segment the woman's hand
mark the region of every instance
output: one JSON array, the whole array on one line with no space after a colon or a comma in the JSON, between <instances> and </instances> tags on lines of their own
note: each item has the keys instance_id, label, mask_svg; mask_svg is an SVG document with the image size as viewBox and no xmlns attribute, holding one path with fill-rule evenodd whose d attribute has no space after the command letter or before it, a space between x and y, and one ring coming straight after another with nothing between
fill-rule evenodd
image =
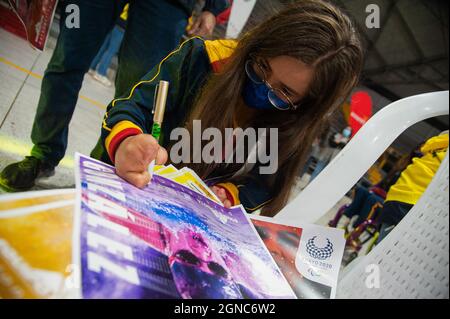
<instances>
[{"instance_id":1,"label":"woman's hand","mask_svg":"<svg viewBox=\"0 0 450 319\"><path fill-rule=\"evenodd\" d=\"M216 195L226 208L230 208L232 205L231 201L227 198L227 196L226 192L224 188L219 186L212 186L211 189Z\"/></svg>"},{"instance_id":2,"label":"woman's hand","mask_svg":"<svg viewBox=\"0 0 450 319\"><path fill-rule=\"evenodd\" d=\"M161 147L153 136L146 134L140 134L135 136L131 136L122 141L117 150L115 156L115 166L117 175L139 188L143 188L150 182L151 177L148 171L149 165L154 159L157 165L163 165L167 162L168 156L167 151L162 147Z\"/></svg>"}]
</instances>

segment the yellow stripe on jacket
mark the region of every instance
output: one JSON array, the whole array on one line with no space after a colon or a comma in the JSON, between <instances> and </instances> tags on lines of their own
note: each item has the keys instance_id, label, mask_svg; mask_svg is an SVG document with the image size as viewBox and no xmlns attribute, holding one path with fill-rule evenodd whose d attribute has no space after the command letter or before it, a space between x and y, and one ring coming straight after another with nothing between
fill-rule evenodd
<instances>
[{"instance_id":1,"label":"yellow stripe on jacket","mask_svg":"<svg viewBox=\"0 0 450 319\"><path fill-rule=\"evenodd\" d=\"M129 4L127 3L124 8L120 16L121 19L127 21L128 17Z\"/></svg>"},{"instance_id":2,"label":"yellow stripe on jacket","mask_svg":"<svg viewBox=\"0 0 450 319\"><path fill-rule=\"evenodd\" d=\"M205 40L205 48L207 52L213 71L216 73L220 72L237 47L238 41L234 40Z\"/></svg>"}]
</instances>

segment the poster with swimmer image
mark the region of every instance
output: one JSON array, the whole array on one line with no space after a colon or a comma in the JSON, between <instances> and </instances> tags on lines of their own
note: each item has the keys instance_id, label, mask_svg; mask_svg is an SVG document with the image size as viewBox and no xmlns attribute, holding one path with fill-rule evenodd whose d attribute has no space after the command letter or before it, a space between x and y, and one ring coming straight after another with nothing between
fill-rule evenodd
<instances>
[{"instance_id":1,"label":"poster with swimmer image","mask_svg":"<svg viewBox=\"0 0 450 319\"><path fill-rule=\"evenodd\" d=\"M164 177L155 175L151 183L144 189L138 189L117 176L113 167L84 156L77 154L76 165L77 206L75 210L73 260L79 269L78 282L81 298L162 298L225 299L290 299L296 296L241 207L227 209L207 197Z\"/></svg>"}]
</instances>

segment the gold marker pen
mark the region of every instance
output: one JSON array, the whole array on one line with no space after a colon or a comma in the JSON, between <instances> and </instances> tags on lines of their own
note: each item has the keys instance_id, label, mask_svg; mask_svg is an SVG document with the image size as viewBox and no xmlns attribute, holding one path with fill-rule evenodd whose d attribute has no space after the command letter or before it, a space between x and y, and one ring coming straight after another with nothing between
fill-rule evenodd
<instances>
[{"instance_id":1,"label":"gold marker pen","mask_svg":"<svg viewBox=\"0 0 450 319\"><path fill-rule=\"evenodd\" d=\"M157 88L157 93L154 106L152 111L153 115L153 122L151 135L159 142L161 133L161 129L165 111L166 105L169 86L169 82L165 81L160 81ZM153 175L153 171L155 164L155 159L150 164L148 168L148 173L149 171L151 177Z\"/></svg>"}]
</instances>

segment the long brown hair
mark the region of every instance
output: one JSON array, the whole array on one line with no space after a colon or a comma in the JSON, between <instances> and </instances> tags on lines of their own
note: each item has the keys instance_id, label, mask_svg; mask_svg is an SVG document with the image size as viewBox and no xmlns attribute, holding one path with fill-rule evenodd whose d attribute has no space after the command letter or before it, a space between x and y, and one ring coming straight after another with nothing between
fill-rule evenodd
<instances>
[{"instance_id":1,"label":"long brown hair","mask_svg":"<svg viewBox=\"0 0 450 319\"><path fill-rule=\"evenodd\" d=\"M268 185L274 197L262 210L262 215L273 216L281 210L287 202L292 188L309 152L313 142L330 116L347 97L352 89L357 84L363 61L362 47L351 21L342 11L333 4L320 0L304 0L291 4L252 30L244 34L232 56L221 73L211 76L198 98L188 119L186 125L192 136L192 120L201 119L203 128L214 127L222 130L234 127L233 117L242 106L241 96L235 92L242 92L246 76L244 66L250 55L268 59L280 56L288 56L293 57L314 68L314 78L310 86L308 95L301 101L301 105L296 111L258 111L258 115L249 123L247 127L262 128L276 127L279 131L278 152L279 156L277 173L268 177ZM237 167L217 163L209 164L202 163L189 165L203 178L207 178L210 174L220 169L231 174Z\"/></svg>"}]
</instances>

